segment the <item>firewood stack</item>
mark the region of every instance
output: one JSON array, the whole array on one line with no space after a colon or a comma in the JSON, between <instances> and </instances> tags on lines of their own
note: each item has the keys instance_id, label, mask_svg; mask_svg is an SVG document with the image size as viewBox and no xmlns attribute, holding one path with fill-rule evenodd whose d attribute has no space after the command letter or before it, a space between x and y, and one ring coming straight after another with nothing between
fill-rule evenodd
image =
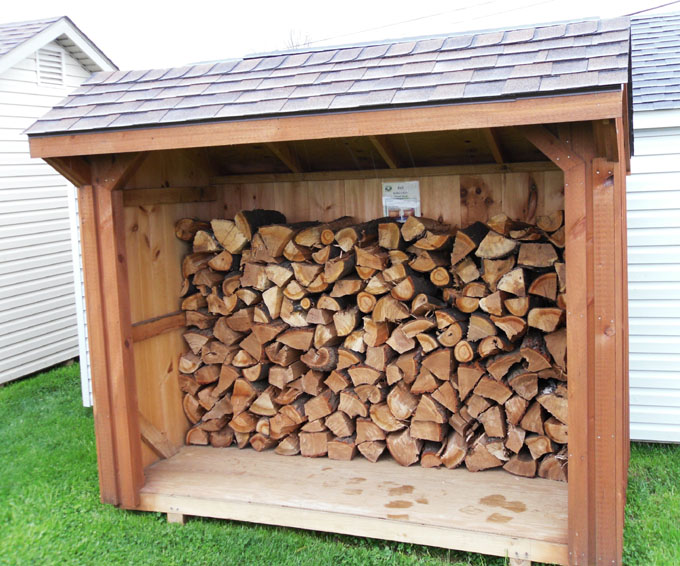
<instances>
[{"instance_id":1,"label":"firewood stack","mask_svg":"<svg viewBox=\"0 0 680 566\"><path fill-rule=\"evenodd\" d=\"M284 216L275 210L240 211L233 220L179 220L175 234L194 246L183 262L182 306L190 329L183 335L190 349L178 361L184 410L192 425L186 443L273 449L280 454L348 460L358 454L375 463L386 449L399 464L454 468L464 463L470 471L501 467L516 475L566 480L567 408L564 235L562 212L538 218L537 226L515 221L502 214L459 230L431 219L411 217L403 224L387 218L360 223L346 216L329 223L287 224Z\"/></svg>"}]
</instances>

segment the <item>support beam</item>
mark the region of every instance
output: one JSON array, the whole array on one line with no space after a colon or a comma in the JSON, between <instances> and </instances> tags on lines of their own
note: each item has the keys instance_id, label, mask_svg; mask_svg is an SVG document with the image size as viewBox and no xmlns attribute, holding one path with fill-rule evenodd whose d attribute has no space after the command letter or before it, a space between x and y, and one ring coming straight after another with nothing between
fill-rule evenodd
<instances>
[{"instance_id":1,"label":"support beam","mask_svg":"<svg viewBox=\"0 0 680 566\"><path fill-rule=\"evenodd\" d=\"M503 164L505 161L499 140L497 128L483 128L482 131L483 135L496 163Z\"/></svg>"},{"instance_id":2,"label":"support beam","mask_svg":"<svg viewBox=\"0 0 680 566\"><path fill-rule=\"evenodd\" d=\"M568 171L575 167L582 167L585 161L573 151L569 144L556 137L544 126L539 125L521 127L519 130L526 138L563 171Z\"/></svg>"},{"instance_id":3,"label":"support beam","mask_svg":"<svg viewBox=\"0 0 680 566\"><path fill-rule=\"evenodd\" d=\"M138 413L130 311L123 208L123 193L119 190L142 162L145 154L131 154L98 159L93 162L92 173L93 185L80 186L79 199L81 210L81 235L88 322L88 332L92 366L93 388L95 396L94 417L97 423L97 448L101 497L103 501L134 509L139 503L139 491L144 481Z\"/></svg>"},{"instance_id":4,"label":"support beam","mask_svg":"<svg viewBox=\"0 0 680 566\"><path fill-rule=\"evenodd\" d=\"M72 184L77 187L92 184L91 170L91 166L85 158L81 157L57 157L44 160Z\"/></svg>"},{"instance_id":5,"label":"support beam","mask_svg":"<svg viewBox=\"0 0 680 566\"><path fill-rule=\"evenodd\" d=\"M127 189L123 191L124 206L134 206L168 204L175 204L201 202L211 202L217 200L217 191L216 187L169 187L165 188Z\"/></svg>"},{"instance_id":6,"label":"support beam","mask_svg":"<svg viewBox=\"0 0 680 566\"><path fill-rule=\"evenodd\" d=\"M392 145L387 136L368 136L368 138L390 169L398 169L403 166L399 157L396 153Z\"/></svg>"},{"instance_id":7,"label":"support beam","mask_svg":"<svg viewBox=\"0 0 680 566\"><path fill-rule=\"evenodd\" d=\"M595 141L596 155L605 159L611 162L619 162L619 157L617 133L617 128L614 120L597 120L592 122L593 132L593 136Z\"/></svg>"},{"instance_id":8,"label":"support beam","mask_svg":"<svg viewBox=\"0 0 680 566\"><path fill-rule=\"evenodd\" d=\"M162 458L169 458L177 454L179 450L175 445L170 442L165 434L159 430L140 412L138 415L141 434L142 438L155 453Z\"/></svg>"},{"instance_id":9,"label":"support beam","mask_svg":"<svg viewBox=\"0 0 680 566\"><path fill-rule=\"evenodd\" d=\"M135 153L128 153L108 155L94 159L93 178L93 185L100 189L108 191L113 191L124 186L128 179L134 174L144 161L148 154L147 152L137 152Z\"/></svg>"},{"instance_id":10,"label":"support beam","mask_svg":"<svg viewBox=\"0 0 680 566\"><path fill-rule=\"evenodd\" d=\"M266 145L271 152L275 154L280 161L285 164L292 173L301 173L304 171L296 154L291 150L290 146L283 143L267 143Z\"/></svg>"},{"instance_id":11,"label":"support beam","mask_svg":"<svg viewBox=\"0 0 680 566\"><path fill-rule=\"evenodd\" d=\"M137 322L132 325L132 336L133 342L138 342L160 335L160 334L186 326L186 316L184 311L178 311L172 313Z\"/></svg>"}]
</instances>

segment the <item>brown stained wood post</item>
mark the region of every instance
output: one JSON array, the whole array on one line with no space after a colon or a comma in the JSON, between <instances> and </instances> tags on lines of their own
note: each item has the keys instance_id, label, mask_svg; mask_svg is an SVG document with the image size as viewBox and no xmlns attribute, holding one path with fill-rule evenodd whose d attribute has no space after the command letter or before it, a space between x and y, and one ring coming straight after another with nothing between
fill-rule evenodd
<instances>
[{"instance_id":1,"label":"brown stained wood post","mask_svg":"<svg viewBox=\"0 0 680 566\"><path fill-rule=\"evenodd\" d=\"M104 319L98 306L102 303L102 287L99 257L99 243L97 223L97 213L92 186L80 186L78 195L82 256L87 318L93 394L93 410L95 427L100 493L101 502L117 505L120 503L116 472L117 468L116 453L114 446L113 410L111 404L111 393L108 380L108 361L106 347Z\"/></svg>"},{"instance_id":2,"label":"brown stained wood post","mask_svg":"<svg viewBox=\"0 0 680 566\"><path fill-rule=\"evenodd\" d=\"M129 287L126 258L122 191L118 190L141 163L143 155L128 155L95 160L93 171L93 186L99 247L97 256L101 277L101 302L99 306L103 320L103 326L107 356L107 381L110 393L117 481L120 505L127 508L133 508L139 505L139 492L144 480L141 450L141 435L139 425L133 350L132 327L130 316Z\"/></svg>"},{"instance_id":3,"label":"brown stained wood post","mask_svg":"<svg viewBox=\"0 0 680 566\"><path fill-rule=\"evenodd\" d=\"M595 159L592 168L593 216L593 246L595 358L594 374L590 378L594 379L595 411L595 447L596 549L597 564L620 564L620 554L616 548L618 525L616 486L618 482L617 473L616 405L617 373L617 323L616 319L617 295L615 237L615 190L613 168L605 160Z\"/></svg>"},{"instance_id":4,"label":"brown stained wood post","mask_svg":"<svg viewBox=\"0 0 680 566\"><path fill-rule=\"evenodd\" d=\"M565 195L565 260L567 272L567 338L569 390L569 560L572 565L588 565L594 562L595 503L593 489L594 462L592 446L593 405L591 359L592 342L590 338L591 324L589 315L592 271L588 224L592 215L591 180L587 175L589 164L574 151L569 128L563 128L562 139L555 137L544 126L532 126L521 129L527 139L564 171Z\"/></svg>"},{"instance_id":5,"label":"brown stained wood post","mask_svg":"<svg viewBox=\"0 0 680 566\"><path fill-rule=\"evenodd\" d=\"M142 162L144 154L127 154L99 159L92 165L91 173L84 173L80 162L78 173L72 172L69 178L92 178L93 185L81 185L79 192L81 235L94 399L94 413L101 501L132 508L139 504L139 490L144 482L141 455L141 437L138 420L133 353L123 226L123 203L122 192L117 190ZM62 169L69 165L63 161L59 164Z\"/></svg>"}]
</instances>

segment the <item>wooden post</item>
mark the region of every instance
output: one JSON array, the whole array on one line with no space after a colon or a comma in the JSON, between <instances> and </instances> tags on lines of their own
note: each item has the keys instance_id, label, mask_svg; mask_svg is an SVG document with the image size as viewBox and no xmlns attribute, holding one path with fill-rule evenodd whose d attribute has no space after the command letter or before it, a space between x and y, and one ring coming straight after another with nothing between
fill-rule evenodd
<instances>
[{"instance_id":1,"label":"wooden post","mask_svg":"<svg viewBox=\"0 0 680 566\"><path fill-rule=\"evenodd\" d=\"M174 513L168 512L167 515L167 519L168 523L175 524L184 525L186 522L186 515L179 513Z\"/></svg>"},{"instance_id":2,"label":"wooden post","mask_svg":"<svg viewBox=\"0 0 680 566\"><path fill-rule=\"evenodd\" d=\"M559 139L542 127L523 128L525 136L565 172L565 215L567 283L567 338L569 390L569 560L572 565L621 564L625 493L625 467L627 460L627 409L623 406L627 399L627 364L624 340L627 335L627 320L625 316L625 239L622 228L623 181L621 164L594 157L593 130L585 124L561 129ZM625 156L619 147L618 156Z\"/></svg>"},{"instance_id":3,"label":"wooden post","mask_svg":"<svg viewBox=\"0 0 680 566\"><path fill-rule=\"evenodd\" d=\"M93 165L92 185L81 186L79 190L82 247L94 397L94 407L101 500L132 509L139 504L139 490L143 484L143 474L134 367L132 331L129 303L129 290L123 226L123 203L122 192L118 190L141 163L144 156L137 153L97 160Z\"/></svg>"}]
</instances>

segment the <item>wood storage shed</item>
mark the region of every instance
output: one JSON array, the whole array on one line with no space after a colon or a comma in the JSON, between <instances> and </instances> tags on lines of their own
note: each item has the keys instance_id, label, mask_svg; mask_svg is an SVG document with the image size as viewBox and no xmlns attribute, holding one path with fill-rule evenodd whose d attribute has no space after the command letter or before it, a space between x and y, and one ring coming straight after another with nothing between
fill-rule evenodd
<instances>
[{"instance_id":1,"label":"wood storage shed","mask_svg":"<svg viewBox=\"0 0 680 566\"><path fill-rule=\"evenodd\" d=\"M418 543L510 557L513 563L535 560L565 564L621 563L628 453L625 181L629 159L629 22L621 19L564 23L531 28L275 54L183 68L98 74L29 130L31 149L79 187L101 500L130 509L243 520ZM381 191L416 180L424 221L384 219ZM233 436L238 444L313 455L353 454L355 440L362 455L351 461L192 445L229 443ZM533 474L522 478L497 469L472 474L467 468L527 466ZM418 281L414 261L425 258L443 270ZM336 344L344 362L320 363L322 344ZM311 308L325 341L311 349ZM443 347L457 324L462 348ZM535 348L548 364L534 361L529 335L548 347ZM466 466L436 466L457 451ZM242 270L225 274L216 265L226 257ZM303 334L287 341L275 335L288 327ZM392 454L405 467L386 456L372 464L386 444ZM375 298L350 294L380 286ZM270 236L286 231L276 252ZM538 293L533 284L545 274L547 282ZM523 369L524 387L512 382ZM312 227L311 243L299 234ZM504 286L493 273L511 276ZM280 268L295 271L280 281ZM217 406L220 418L205 420Z\"/></svg>"}]
</instances>

